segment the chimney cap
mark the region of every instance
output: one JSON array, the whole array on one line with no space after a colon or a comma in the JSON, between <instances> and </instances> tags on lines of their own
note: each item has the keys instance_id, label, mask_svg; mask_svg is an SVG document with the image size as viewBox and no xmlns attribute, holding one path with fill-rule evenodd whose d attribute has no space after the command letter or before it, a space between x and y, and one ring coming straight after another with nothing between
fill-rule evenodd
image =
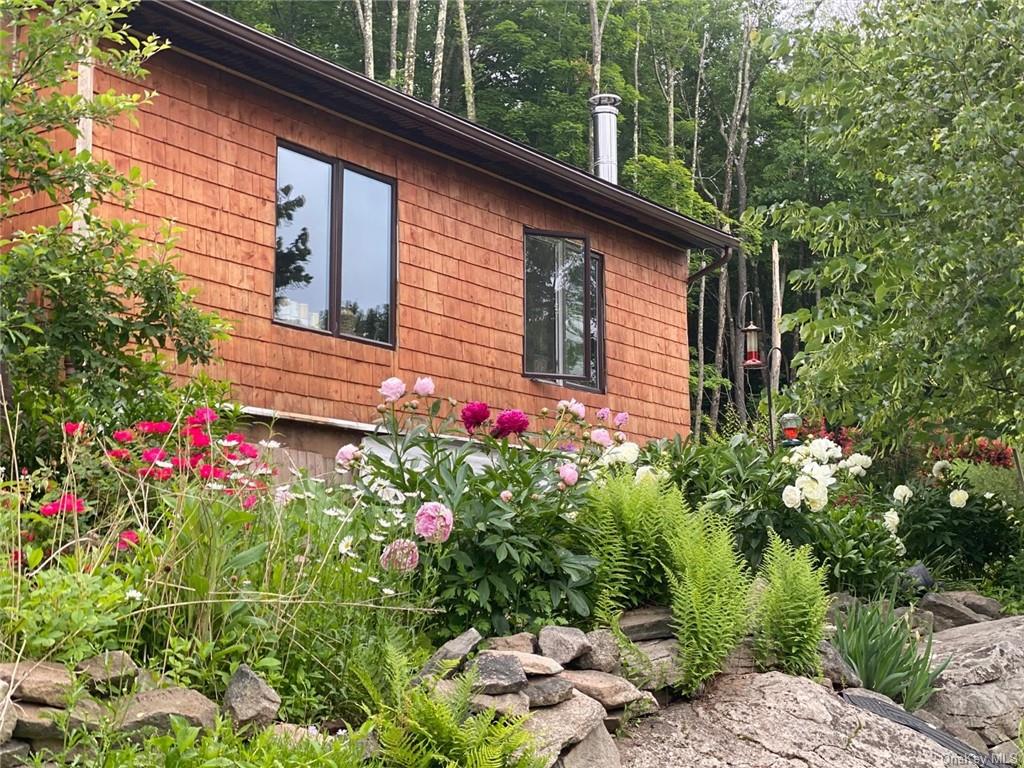
<instances>
[{"instance_id":1,"label":"chimney cap","mask_svg":"<svg viewBox=\"0 0 1024 768\"><path fill-rule=\"evenodd\" d=\"M614 108L619 106L623 100L618 95L609 93L603 93L592 96L588 99L588 103L593 107L598 107L605 106Z\"/></svg>"}]
</instances>

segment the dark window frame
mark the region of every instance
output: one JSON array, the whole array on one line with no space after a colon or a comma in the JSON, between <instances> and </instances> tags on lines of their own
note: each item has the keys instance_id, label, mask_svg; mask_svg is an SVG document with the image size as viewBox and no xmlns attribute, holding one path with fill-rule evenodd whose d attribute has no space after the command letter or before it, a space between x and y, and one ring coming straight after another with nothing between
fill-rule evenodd
<instances>
[{"instance_id":1,"label":"dark window frame","mask_svg":"<svg viewBox=\"0 0 1024 768\"><path fill-rule=\"evenodd\" d=\"M593 364L589 334L584 347L584 374L579 376L552 376L543 372L532 372L527 369L527 335L526 328L527 306L527 292L525 276L527 239L531 236L568 239L582 241L584 246L584 262L583 271L585 284L583 293L584 305L584 328L589 329L591 325L591 314L594 309L591 305L591 290L590 290L592 258L589 235L584 233L524 227L523 234L523 320L522 375L526 378L545 383L593 392L603 392L604 388L604 260L603 255L599 254L601 261L598 316L597 328L599 336L597 350L602 364L598 370L598 389L594 388L590 382Z\"/></svg>"},{"instance_id":2,"label":"dark window frame","mask_svg":"<svg viewBox=\"0 0 1024 768\"><path fill-rule=\"evenodd\" d=\"M361 343L392 350L397 349L398 283L398 186L397 179L358 165L279 138L275 150L275 197L279 189L276 166L279 150L283 148L325 163L331 167L330 245L328 251L328 278L330 283L328 293L328 329L320 329L278 319L272 305L271 322L275 325ZM389 338L387 342L339 331L339 320L342 292L341 282L344 197L344 173L346 169L388 185L391 190L391 217L390 228L391 236L389 260L391 282L389 293ZM277 229L275 221L275 243Z\"/></svg>"},{"instance_id":3,"label":"dark window frame","mask_svg":"<svg viewBox=\"0 0 1024 768\"><path fill-rule=\"evenodd\" d=\"M591 250L592 265L595 256L599 265L597 272L598 285L595 291L598 303L595 309L597 313L597 360L592 362L592 366L597 364L597 382L596 387L589 382L565 381L562 386L581 391L599 394L605 394L607 389L606 353L606 330L605 323L606 315L605 274L605 253Z\"/></svg>"}]
</instances>

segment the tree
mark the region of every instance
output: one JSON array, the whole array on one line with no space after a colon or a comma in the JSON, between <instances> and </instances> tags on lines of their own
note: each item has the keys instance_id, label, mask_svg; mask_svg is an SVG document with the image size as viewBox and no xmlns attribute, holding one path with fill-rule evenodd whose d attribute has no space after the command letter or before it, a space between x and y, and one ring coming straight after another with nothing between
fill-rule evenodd
<instances>
[{"instance_id":1,"label":"tree","mask_svg":"<svg viewBox=\"0 0 1024 768\"><path fill-rule=\"evenodd\" d=\"M130 206L141 185L136 168L127 176L89 153L88 130L93 123L107 125L148 100L152 94L92 93L91 87L76 88L75 83L95 65L136 80L145 76L144 61L166 46L154 37L132 38L122 22L132 3L125 0L7 0L0 44L10 55L0 74L0 105L4 126L0 139L0 321L0 353L11 398L3 400L4 421L23 458L53 456L62 419L103 421L114 416L142 415L139 410L159 406L171 383L163 370L160 351L172 348L180 362L204 363L213 357L213 343L225 326L212 315L197 310L191 294L183 290L167 242L145 246L134 225L101 216L103 202ZM31 195L44 196L54 204L54 221L25 231L18 230L18 212Z\"/></svg>"},{"instance_id":2,"label":"tree","mask_svg":"<svg viewBox=\"0 0 1024 768\"><path fill-rule=\"evenodd\" d=\"M403 89L405 93L413 95L415 86L416 45L417 37L419 0L409 0L408 11L406 48L403 60L404 64Z\"/></svg>"},{"instance_id":3,"label":"tree","mask_svg":"<svg viewBox=\"0 0 1024 768\"><path fill-rule=\"evenodd\" d=\"M440 104L441 96L441 85L445 45L445 34L447 23L447 14L448 0L439 0L433 60L431 95L431 103L436 106Z\"/></svg>"},{"instance_id":4,"label":"tree","mask_svg":"<svg viewBox=\"0 0 1024 768\"><path fill-rule=\"evenodd\" d=\"M462 56L462 63L464 86L464 93L467 117L471 121L476 122L476 114L474 86L470 39L466 15L465 0L457 0L457 8Z\"/></svg>"},{"instance_id":5,"label":"tree","mask_svg":"<svg viewBox=\"0 0 1024 768\"><path fill-rule=\"evenodd\" d=\"M371 79L375 77L374 62L373 10L373 0L355 0L355 6L363 42L363 54L364 74Z\"/></svg>"},{"instance_id":6,"label":"tree","mask_svg":"<svg viewBox=\"0 0 1024 768\"><path fill-rule=\"evenodd\" d=\"M1020 191L1024 186L1024 104L1020 97L1024 60L1019 31L1024 23L1022 0L949 6L913 0L864 7L858 25L839 23L796 40L787 99L811 125L810 141L817 152L833 157L850 196L816 205L795 201L775 209L776 217L824 259L820 265L795 274L795 285L822 293L819 305L790 314L789 325L799 329L806 347L797 359L802 396L835 419L862 425L865 435L884 445L948 433L1001 433L1019 442L1024 435L1024 247Z\"/></svg>"}]
</instances>

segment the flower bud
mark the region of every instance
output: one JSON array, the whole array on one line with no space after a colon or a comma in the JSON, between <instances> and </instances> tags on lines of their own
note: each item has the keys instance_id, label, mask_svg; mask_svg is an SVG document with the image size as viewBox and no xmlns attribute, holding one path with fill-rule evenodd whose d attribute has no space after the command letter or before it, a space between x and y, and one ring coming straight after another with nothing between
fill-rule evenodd
<instances>
[{"instance_id":1,"label":"flower bud","mask_svg":"<svg viewBox=\"0 0 1024 768\"><path fill-rule=\"evenodd\" d=\"M383 404L379 404L376 408L376 410L380 413L385 413L387 410L387 406Z\"/></svg>"},{"instance_id":2,"label":"flower bud","mask_svg":"<svg viewBox=\"0 0 1024 768\"><path fill-rule=\"evenodd\" d=\"M548 407L544 407L540 410L540 414L542 417L546 417L550 413L550 409Z\"/></svg>"},{"instance_id":3,"label":"flower bud","mask_svg":"<svg viewBox=\"0 0 1024 768\"><path fill-rule=\"evenodd\" d=\"M417 400L412 400L409 404L410 410L414 410L418 409L419 405L419 401Z\"/></svg>"},{"instance_id":4,"label":"flower bud","mask_svg":"<svg viewBox=\"0 0 1024 768\"><path fill-rule=\"evenodd\" d=\"M559 482L557 487L559 491L563 491L567 488L564 482Z\"/></svg>"}]
</instances>

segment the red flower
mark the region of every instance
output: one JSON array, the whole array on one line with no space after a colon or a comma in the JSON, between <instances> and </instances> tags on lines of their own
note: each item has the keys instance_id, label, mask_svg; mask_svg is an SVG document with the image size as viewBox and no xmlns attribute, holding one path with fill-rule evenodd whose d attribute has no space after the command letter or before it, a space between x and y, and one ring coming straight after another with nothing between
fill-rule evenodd
<instances>
[{"instance_id":1,"label":"red flower","mask_svg":"<svg viewBox=\"0 0 1024 768\"><path fill-rule=\"evenodd\" d=\"M167 467L148 466L137 470L137 475L141 478L152 478L158 480L169 480L173 475L173 468Z\"/></svg>"},{"instance_id":2,"label":"red flower","mask_svg":"<svg viewBox=\"0 0 1024 768\"><path fill-rule=\"evenodd\" d=\"M491 432L492 437L499 438L503 438L513 434L520 435L528 429L529 425L529 420L525 413L519 410L506 410L499 414L495 422L495 425Z\"/></svg>"},{"instance_id":3,"label":"red flower","mask_svg":"<svg viewBox=\"0 0 1024 768\"><path fill-rule=\"evenodd\" d=\"M486 422L490 417L490 409L486 403L477 401L467 402L461 411L461 419L468 433L472 435L476 429Z\"/></svg>"},{"instance_id":4,"label":"red flower","mask_svg":"<svg viewBox=\"0 0 1024 768\"><path fill-rule=\"evenodd\" d=\"M136 430L144 434L167 434L172 430L173 426L169 421L159 421L155 422L147 421L140 421L136 426Z\"/></svg>"},{"instance_id":5,"label":"red flower","mask_svg":"<svg viewBox=\"0 0 1024 768\"><path fill-rule=\"evenodd\" d=\"M254 445L242 442L238 447L238 451L247 458L251 459L255 459L259 457L259 449Z\"/></svg>"},{"instance_id":6,"label":"red flower","mask_svg":"<svg viewBox=\"0 0 1024 768\"><path fill-rule=\"evenodd\" d=\"M242 506L244 509L248 509L255 505L258 501L258 497L254 494L248 494L242 501Z\"/></svg>"},{"instance_id":7,"label":"red flower","mask_svg":"<svg viewBox=\"0 0 1024 768\"><path fill-rule=\"evenodd\" d=\"M193 415L187 418L188 425L203 425L211 423L219 419L216 411L208 407L201 407L196 409Z\"/></svg>"},{"instance_id":8,"label":"red flower","mask_svg":"<svg viewBox=\"0 0 1024 768\"><path fill-rule=\"evenodd\" d=\"M139 536L137 532L130 530L126 530L120 533L116 546L117 550L124 551L139 544Z\"/></svg>"},{"instance_id":9,"label":"red flower","mask_svg":"<svg viewBox=\"0 0 1024 768\"><path fill-rule=\"evenodd\" d=\"M65 493L56 500L40 506L40 514L45 517L51 517L64 512L68 512L81 513L85 511L85 502L73 494Z\"/></svg>"},{"instance_id":10,"label":"red flower","mask_svg":"<svg viewBox=\"0 0 1024 768\"><path fill-rule=\"evenodd\" d=\"M188 437L192 445L197 448L204 448L209 446L211 442L211 436L198 427L194 426L187 430Z\"/></svg>"},{"instance_id":11,"label":"red flower","mask_svg":"<svg viewBox=\"0 0 1024 768\"><path fill-rule=\"evenodd\" d=\"M225 479L228 474L226 470L209 463L203 463L198 468L199 475L203 479Z\"/></svg>"},{"instance_id":12,"label":"red flower","mask_svg":"<svg viewBox=\"0 0 1024 768\"><path fill-rule=\"evenodd\" d=\"M11 566L16 568L21 566L24 561L24 555L22 550L18 549L11 552L10 560Z\"/></svg>"},{"instance_id":13,"label":"red flower","mask_svg":"<svg viewBox=\"0 0 1024 768\"><path fill-rule=\"evenodd\" d=\"M134 438L134 433L129 429L121 429L113 431L113 439L120 443L130 443Z\"/></svg>"},{"instance_id":14,"label":"red flower","mask_svg":"<svg viewBox=\"0 0 1024 768\"><path fill-rule=\"evenodd\" d=\"M131 459L131 453L128 449L121 448L107 450L106 455L110 458L119 461L126 461Z\"/></svg>"},{"instance_id":15,"label":"red flower","mask_svg":"<svg viewBox=\"0 0 1024 768\"><path fill-rule=\"evenodd\" d=\"M222 442L237 444L244 443L246 439L245 435L241 433L236 432L232 432L225 435Z\"/></svg>"},{"instance_id":16,"label":"red flower","mask_svg":"<svg viewBox=\"0 0 1024 768\"><path fill-rule=\"evenodd\" d=\"M144 450L141 455L142 460L147 463L152 463L165 460L167 456L166 452L162 447L156 446Z\"/></svg>"},{"instance_id":17,"label":"red flower","mask_svg":"<svg viewBox=\"0 0 1024 768\"><path fill-rule=\"evenodd\" d=\"M75 436L81 434L84 427L83 423L69 421L64 423L63 428L64 433L68 436Z\"/></svg>"}]
</instances>

